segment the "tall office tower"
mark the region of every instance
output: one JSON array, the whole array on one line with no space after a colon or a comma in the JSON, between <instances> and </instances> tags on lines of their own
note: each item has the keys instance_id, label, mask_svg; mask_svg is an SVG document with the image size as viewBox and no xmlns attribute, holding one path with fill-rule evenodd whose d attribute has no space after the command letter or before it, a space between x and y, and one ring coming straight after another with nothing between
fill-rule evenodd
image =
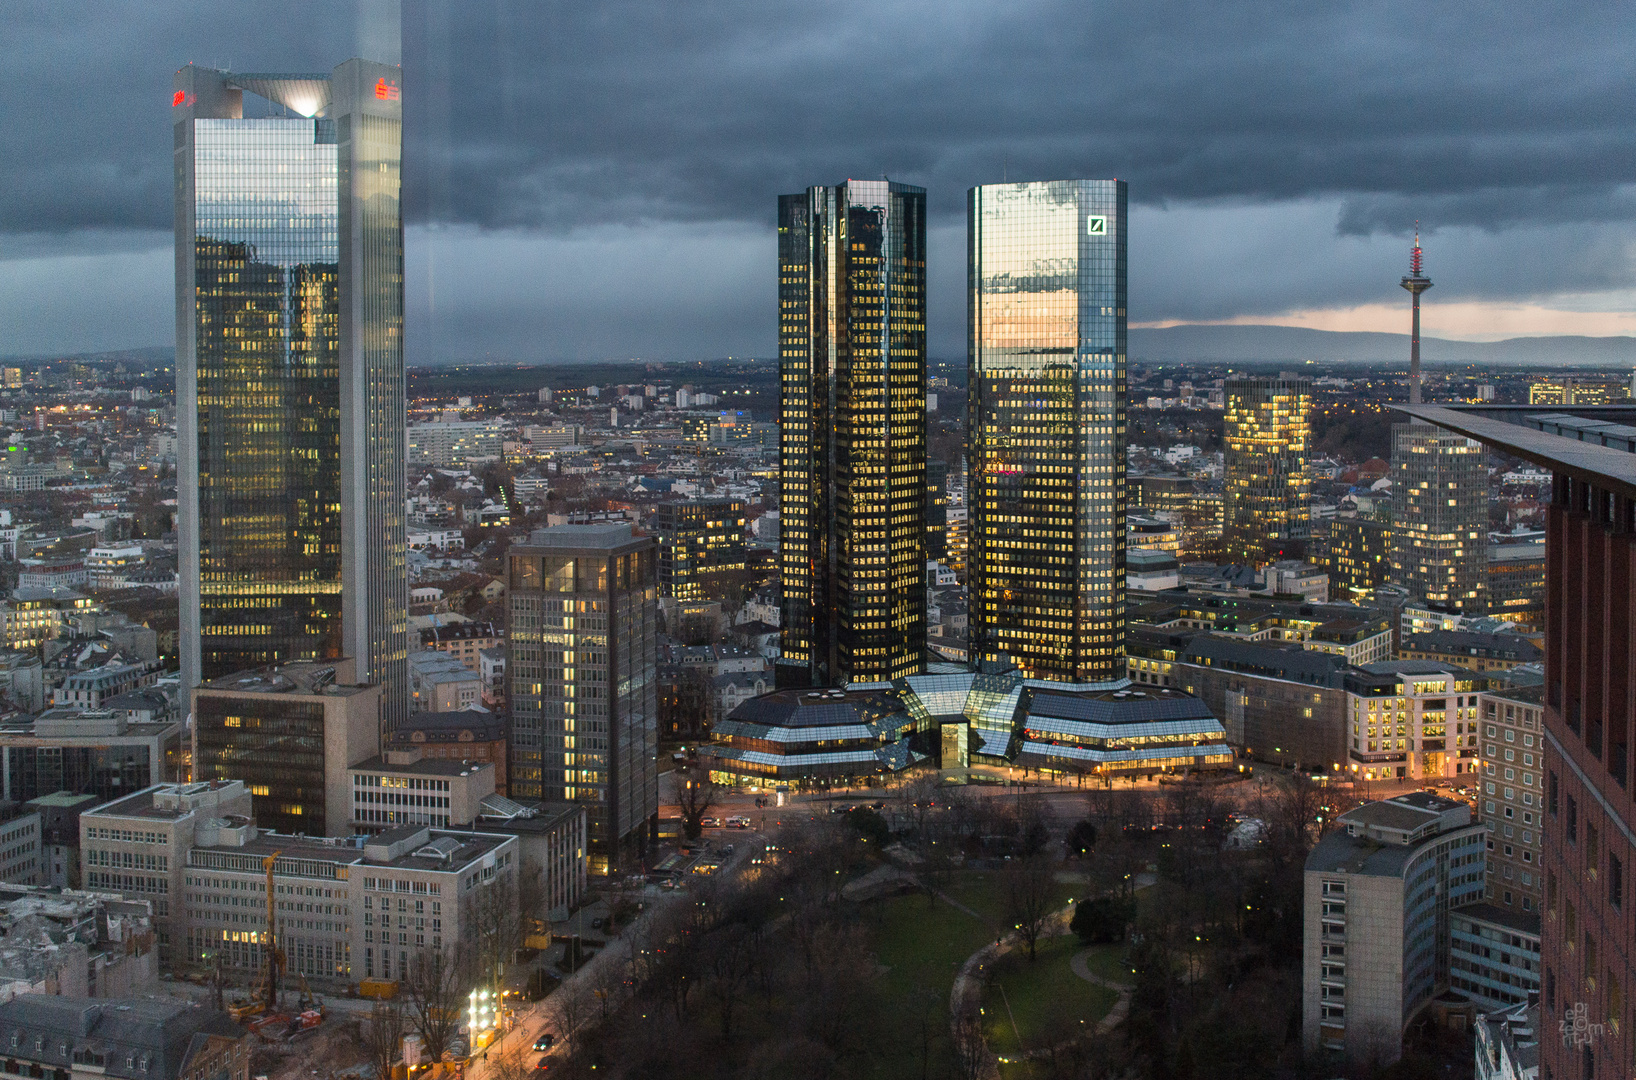
<instances>
[{"instance_id":1,"label":"tall office tower","mask_svg":"<svg viewBox=\"0 0 1636 1080\"><path fill-rule=\"evenodd\" d=\"M1420 330L1420 295L1434 284L1423 274L1423 253L1420 245L1417 221L1415 239L1411 254L1411 274L1402 278L1400 285L1412 293L1412 324L1410 378L1410 403L1421 403Z\"/></svg>"},{"instance_id":2,"label":"tall office tower","mask_svg":"<svg viewBox=\"0 0 1636 1080\"><path fill-rule=\"evenodd\" d=\"M925 353L925 191L921 188L885 181L850 181L779 198L780 348L780 569L783 593L780 684L826 686L842 682L886 680L916 674L923 669L925 645L926 358Z\"/></svg>"},{"instance_id":3,"label":"tall office tower","mask_svg":"<svg viewBox=\"0 0 1636 1080\"><path fill-rule=\"evenodd\" d=\"M1631 746L1636 660L1636 474L1630 452L1538 430L1539 420L1519 412L1514 424L1460 407L1409 406L1408 414L1553 472L1551 500L1547 513L1543 774L1532 788L1522 782L1528 747L1516 747L1515 759L1483 760L1482 810L1514 825L1539 830L1539 863L1543 879L1540 1026L1551 1035L1539 1040L1540 1078L1600 1080L1631 1076L1636 1053L1636 928L1631 876L1636 863L1636 800L1633 796Z\"/></svg>"},{"instance_id":4,"label":"tall office tower","mask_svg":"<svg viewBox=\"0 0 1636 1080\"><path fill-rule=\"evenodd\" d=\"M403 271L399 181L401 119L399 69L355 58L326 75L241 75L189 65L175 79L176 264L181 665L185 687L266 664L354 657L362 680L383 686L381 723L389 731L406 712L407 587L404 525L405 385L402 352ZM264 99L255 118L245 116L244 93Z\"/></svg>"},{"instance_id":5,"label":"tall office tower","mask_svg":"<svg viewBox=\"0 0 1636 1080\"><path fill-rule=\"evenodd\" d=\"M1410 596L1440 609L1480 615L1487 611L1487 543L1489 488L1485 454L1481 444L1425 423L1393 424L1392 476L1393 480L1392 582L1408 590Z\"/></svg>"},{"instance_id":6,"label":"tall office tower","mask_svg":"<svg viewBox=\"0 0 1636 1080\"><path fill-rule=\"evenodd\" d=\"M1305 378L1229 378L1225 384L1225 418L1224 547L1228 560L1258 564L1284 557L1293 541L1302 541L1310 534L1309 475L1311 383Z\"/></svg>"},{"instance_id":7,"label":"tall office tower","mask_svg":"<svg viewBox=\"0 0 1636 1080\"><path fill-rule=\"evenodd\" d=\"M653 537L635 535L628 523L559 526L534 531L527 543L510 548L508 655L512 729L508 754L512 797L586 803L592 866L604 873L633 848L643 849L657 823L657 549Z\"/></svg>"},{"instance_id":8,"label":"tall office tower","mask_svg":"<svg viewBox=\"0 0 1636 1080\"><path fill-rule=\"evenodd\" d=\"M1071 682L1107 682L1125 677L1125 517L1126 183L1119 181L1073 180L979 186L968 192L969 641L974 662L1012 662L1030 677Z\"/></svg>"}]
</instances>

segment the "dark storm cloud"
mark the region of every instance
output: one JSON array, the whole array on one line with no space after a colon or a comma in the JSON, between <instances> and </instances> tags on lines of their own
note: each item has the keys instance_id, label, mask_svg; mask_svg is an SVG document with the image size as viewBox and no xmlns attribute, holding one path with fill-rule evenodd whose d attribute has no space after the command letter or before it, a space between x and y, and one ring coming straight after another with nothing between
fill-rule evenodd
<instances>
[{"instance_id":1,"label":"dark storm cloud","mask_svg":"<svg viewBox=\"0 0 1636 1080\"><path fill-rule=\"evenodd\" d=\"M1636 76L1627 5L1583 2L1528 5L1233 3L1160 0L946 3L627 0L407 0L405 99L410 121L412 217L492 227L568 228L603 222L769 220L774 193L881 172L929 186L936 215L958 215L967 185L1009 178L1108 174L1131 180L1133 198L1151 204L1227 197L1253 201L1342 196L1341 233L1402 232L1412 220L1505 229L1520 221L1595 222L1632 218L1636 131L1629 112ZM7 11L8 47L0 53L7 119L0 127L0 232L33 233L95 228L168 228L171 212L168 102L171 70L190 60L248 69L325 70L353 49L352 5L312 2L224 5L108 1Z\"/></svg>"}]
</instances>

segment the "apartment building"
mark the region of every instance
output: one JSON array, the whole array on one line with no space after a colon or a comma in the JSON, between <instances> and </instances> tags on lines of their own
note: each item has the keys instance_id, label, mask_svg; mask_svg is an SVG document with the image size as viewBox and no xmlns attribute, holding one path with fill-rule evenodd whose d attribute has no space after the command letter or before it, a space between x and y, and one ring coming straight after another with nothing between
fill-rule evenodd
<instances>
[{"instance_id":1,"label":"apartment building","mask_svg":"<svg viewBox=\"0 0 1636 1080\"><path fill-rule=\"evenodd\" d=\"M1481 695L1481 729L1479 738L1481 771L1478 812L1489 826L1487 902L1510 911L1537 912L1543 894L1544 774L1544 721L1543 686L1492 689Z\"/></svg>"}]
</instances>

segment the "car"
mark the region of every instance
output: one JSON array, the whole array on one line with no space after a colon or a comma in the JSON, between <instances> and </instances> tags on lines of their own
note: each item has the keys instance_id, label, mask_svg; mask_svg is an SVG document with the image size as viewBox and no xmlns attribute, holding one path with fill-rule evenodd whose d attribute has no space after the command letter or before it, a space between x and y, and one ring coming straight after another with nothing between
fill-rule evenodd
<instances>
[{"instance_id":1,"label":"car","mask_svg":"<svg viewBox=\"0 0 1636 1080\"><path fill-rule=\"evenodd\" d=\"M537 1062L534 1068L535 1076L550 1070L552 1060L548 1057L542 1057Z\"/></svg>"},{"instance_id":2,"label":"car","mask_svg":"<svg viewBox=\"0 0 1636 1080\"><path fill-rule=\"evenodd\" d=\"M727 827L741 829L747 829L751 827L751 821L747 816L739 815L727 817L726 822Z\"/></svg>"},{"instance_id":3,"label":"car","mask_svg":"<svg viewBox=\"0 0 1636 1080\"><path fill-rule=\"evenodd\" d=\"M701 818L700 823L701 827L708 828L720 827L722 824L721 818L711 816Z\"/></svg>"},{"instance_id":4,"label":"car","mask_svg":"<svg viewBox=\"0 0 1636 1080\"><path fill-rule=\"evenodd\" d=\"M533 1045L533 1051L549 1051L554 1044L555 1037L553 1033L549 1032L541 1032L537 1037Z\"/></svg>"},{"instance_id":5,"label":"car","mask_svg":"<svg viewBox=\"0 0 1636 1080\"><path fill-rule=\"evenodd\" d=\"M870 803L870 808L877 811L883 810L885 806L884 801L877 801L871 804Z\"/></svg>"}]
</instances>

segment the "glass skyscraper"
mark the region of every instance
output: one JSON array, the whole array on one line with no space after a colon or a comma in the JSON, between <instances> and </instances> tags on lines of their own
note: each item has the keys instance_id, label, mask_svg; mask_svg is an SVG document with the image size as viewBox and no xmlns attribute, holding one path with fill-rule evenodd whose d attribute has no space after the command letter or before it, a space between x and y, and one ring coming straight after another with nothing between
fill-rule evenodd
<instances>
[{"instance_id":1,"label":"glass skyscraper","mask_svg":"<svg viewBox=\"0 0 1636 1080\"><path fill-rule=\"evenodd\" d=\"M1393 424L1392 480L1393 511L1391 563L1393 583L1407 589L1410 596L1439 608L1470 615L1483 615L1488 609L1488 570L1487 547L1489 488L1485 451L1480 443L1425 423Z\"/></svg>"},{"instance_id":2,"label":"glass skyscraper","mask_svg":"<svg viewBox=\"0 0 1636 1080\"><path fill-rule=\"evenodd\" d=\"M780 569L783 592L780 684L826 686L848 681L880 681L916 674L924 665L926 602L925 567L926 533L925 191L892 181L850 181L779 198L780 398Z\"/></svg>"},{"instance_id":3,"label":"glass skyscraper","mask_svg":"<svg viewBox=\"0 0 1636 1080\"><path fill-rule=\"evenodd\" d=\"M390 729L406 711L407 597L404 525L405 385L402 355L403 277L400 205L401 77L397 68L355 58L326 75L238 74L191 66L178 71L174 85L181 662L185 686L271 663L354 657L362 678L383 685L382 722ZM264 99L263 117L245 117L244 93Z\"/></svg>"},{"instance_id":4,"label":"glass skyscraper","mask_svg":"<svg viewBox=\"0 0 1636 1080\"><path fill-rule=\"evenodd\" d=\"M1301 378L1238 378L1225 381L1224 454L1224 547L1227 560L1258 565L1287 557L1294 541L1304 542L1310 535L1309 475L1311 382Z\"/></svg>"},{"instance_id":5,"label":"glass skyscraper","mask_svg":"<svg viewBox=\"0 0 1636 1080\"><path fill-rule=\"evenodd\" d=\"M968 370L970 551L969 624L971 658L978 663L1013 663L1031 678L1087 684L1126 678L1124 606L1125 573L1126 183L1119 181L1069 180L977 186L968 195L969 334Z\"/></svg>"}]
</instances>

